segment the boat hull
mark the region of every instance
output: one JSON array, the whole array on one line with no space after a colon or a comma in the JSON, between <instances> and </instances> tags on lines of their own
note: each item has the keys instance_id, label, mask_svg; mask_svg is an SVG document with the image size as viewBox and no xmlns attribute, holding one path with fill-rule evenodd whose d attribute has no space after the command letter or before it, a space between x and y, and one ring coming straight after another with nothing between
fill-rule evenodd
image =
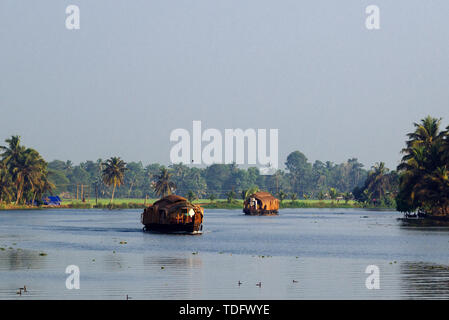
<instances>
[{"instance_id":1,"label":"boat hull","mask_svg":"<svg viewBox=\"0 0 449 320\"><path fill-rule=\"evenodd\" d=\"M243 213L244 211L245 215L258 216L273 216L278 215L278 211L276 210L253 210L243 209Z\"/></svg>"},{"instance_id":2,"label":"boat hull","mask_svg":"<svg viewBox=\"0 0 449 320\"><path fill-rule=\"evenodd\" d=\"M151 224L146 224L144 228L145 231L154 231L164 233L187 233L191 234L200 233L202 230L202 224L186 223L188 224L165 224L149 223Z\"/></svg>"}]
</instances>

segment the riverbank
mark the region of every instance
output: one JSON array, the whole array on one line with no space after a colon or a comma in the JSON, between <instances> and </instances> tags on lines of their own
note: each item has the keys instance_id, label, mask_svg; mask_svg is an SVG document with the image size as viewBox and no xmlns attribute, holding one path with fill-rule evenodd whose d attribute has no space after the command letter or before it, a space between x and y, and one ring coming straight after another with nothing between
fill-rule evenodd
<instances>
[{"instance_id":1,"label":"riverbank","mask_svg":"<svg viewBox=\"0 0 449 320\"><path fill-rule=\"evenodd\" d=\"M25 210L48 209L62 209L66 208L85 209L142 209L146 206L158 200L156 199L149 199L145 201L144 199L116 199L112 205L110 203L110 199L98 199L97 201L93 200L83 202L74 200L64 200L60 206L36 206L26 205L0 204L0 210ZM377 209L381 210L388 209L395 209L390 207L368 206L352 201L315 200L284 200L280 205L280 209L287 208L358 208ZM200 199L192 202L208 209L239 209L243 208L243 200L234 200L230 202L224 199L220 199L212 201L205 199Z\"/></svg>"}]
</instances>

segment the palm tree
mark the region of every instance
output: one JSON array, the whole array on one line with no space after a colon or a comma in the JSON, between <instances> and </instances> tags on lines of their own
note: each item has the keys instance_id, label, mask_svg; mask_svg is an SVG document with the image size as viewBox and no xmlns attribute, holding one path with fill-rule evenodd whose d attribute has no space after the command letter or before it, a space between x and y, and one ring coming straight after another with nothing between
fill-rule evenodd
<instances>
[{"instance_id":1,"label":"palm tree","mask_svg":"<svg viewBox=\"0 0 449 320\"><path fill-rule=\"evenodd\" d=\"M246 200L251 195L259 191L259 187L257 186L253 186L247 189L242 191L242 200Z\"/></svg>"},{"instance_id":2,"label":"palm tree","mask_svg":"<svg viewBox=\"0 0 449 320\"><path fill-rule=\"evenodd\" d=\"M33 196L32 203L34 204L36 197L39 198L37 199L42 198L44 194L49 193L50 193L54 190L55 186L48 178L48 175L43 175L39 181L38 182L34 191Z\"/></svg>"},{"instance_id":3,"label":"palm tree","mask_svg":"<svg viewBox=\"0 0 449 320\"><path fill-rule=\"evenodd\" d=\"M0 203L5 200L6 202L10 202L12 194L12 189L11 191L12 185L11 176L10 176L6 166L4 162L2 160L0 163Z\"/></svg>"},{"instance_id":4,"label":"palm tree","mask_svg":"<svg viewBox=\"0 0 449 320\"><path fill-rule=\"evenodd\" d=\"M406 154L403 160L407 160L408 150L410 148L418 146L425 146L429 147L433 142L441 138L444 134L444 132L440 132L441 117L439 119L428 116L426 118L422 119L420 123L414 123L415 131L406 135L410 138L406 143L406 148L401 151Z\"/></svg>"},{"instance_id":5,"label":"palm tree","mask_svg":"<svg viewBox=\"0 0 449 320\"><path fill-rule=\"evenodd\" d=\"M366 188L371 195L375 199L379 201L383 199L386 193L390 188L390 182L389 178L387 174L389 170L386 167L384 162L379 162L372 167L372 171L369 172L368 177L366 183Z\"/></svg>"},{"instance_id":6,"label":"palm tree","mask_svg":"<svg viewBox=\"0 0 449 320\"><path fill-rule=\"evenodd\" d=\"M432 214L439 214L441 213L445 215L449 214L449 171L446 166L437 168L432 174L427 174L423 177L422 182L415 186L414 191L416 197L423 199L427 202L434 204L430 208Z\"/></svg>"},{"instance_id":7,"label":"palm tree","mask_svg":"<svg viewBox=\"0 0 449 320\"><path fill-rule=\"evenodd\" d=\"M157 196L162 197L164 197L171 194L176 188L176 187L175 183L171 181L172 173L170 173L168 169L164 168L160 168L160 174L156 176L156 181L154 185L154 189Z\"/></svg>"},{"instance_id":8,"label":"palm tree","mask_svg":"<svg viewBox=\"0 0 449 320\"><path fill-rule=\"evenodd\" d=\"M37 151L30 148L26 148L20 144L20 136L13 136L5 141L7 146L0 146L0 150L2 150L2 169L3 173L2 182L1 193L6 195L10 201L14 191L16 195L15 205L24 201L34 201L38 193L39 195L42 188L46 192L51 191L53 186L47 179L48 172L47 169L47 164ZM14 186L14 188L5 188L5 181L9 181L9 184Z\"/></svg>"},{"instance_id":9,"label":"palm tree","mask_svg":"<svg viewBox=\"0 0 449 320\"><path fill-rule=\"evenodd\" d=\"M113 202L116 187L123 185L124 181L124 176L126 169L126 163L118 157L112 157L107 160L103 164L102 178L104 183L109 186L113 186L113 189L110 204L114 203Z\"/></svg>"},{"instance_id":10,"label":"palm tree","mask_svg":"<svg viewBox=\"0 0 449 320\"><path fill-rule=\"evenodd\" d=\"M17 195L15 204L19 204L22 198L25 188L29 189L33 194L36 189L36 187L39 183L42 177L46 175L46 163L41 157L38 152L33 149L27 148L29 149L22 150L18 155L13 167L10 167L14 183L15 183Z\"/></svg>"},{"instance_id":11,"label":"palm tree","mask_svg":"<svg viewBox=\"0 0 449 320\"><path fill-rule=\"evenodd\" d=\"M20 153L25 150L25 147L21 146L20 143L20 136L15 135L17 136L12 136L11 138L4 140L7 144L7 146L0 146L0 150L3 150L3 153L1 155L3 160L5 164L13 166L16 161L17 163Z\"/></svg>"},{"instance_id":12,"label":"palm tree","mask_svg":"<svg viewBox=\"0 0 449 320\"><path fill-rule=\"evenodd\" d=\"M441 119L432 118L428 116L419 123L414 123L415 131L406 135L410 138L406 143L406 147L401 151L404 155L398 168L400 172L400 185L398 194L396 198L397 207L398 211L409 212L419 209L432 214L449 214L449 189L448 182L449 152L448 133L449 127L444 131L440 131L440 125Z\"/></svg>"}]
</instances>

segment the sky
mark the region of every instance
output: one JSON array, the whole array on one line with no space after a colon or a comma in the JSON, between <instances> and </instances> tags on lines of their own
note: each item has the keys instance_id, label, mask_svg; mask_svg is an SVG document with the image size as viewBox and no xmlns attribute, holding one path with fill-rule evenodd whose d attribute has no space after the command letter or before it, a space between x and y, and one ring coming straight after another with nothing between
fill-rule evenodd
<instances>
[{"instance_id":1,"label":"sky","mask_svg":"<svg viewBox=\"0 0 449 320\"><path fill-rule=\"evenodd\" d=\"M1 0L0 5L0 141L18 133L25 145L37 149L47 161L69 159L74 162L119 156L128 161L169 164L172 144L169 139L171 130L182 128L192 131L192 120L201 120L203 128L279 129L279 160L282 164L291 151L300 150L312 161L319 160L339 163L356 156L368 168L376 162L383 161L392 169L398 164L407 134L413 129L413 123L428 115L442 117L444 126L449 125L449 2L445 0L373 0L369 1L297 0L94 0L53 0L31 1ZM66 30L66 7L72 4L80 7L80 30ZM373 4L380 8L380 30L367 30L365 7Z\"/></svg>"}]
</instances>

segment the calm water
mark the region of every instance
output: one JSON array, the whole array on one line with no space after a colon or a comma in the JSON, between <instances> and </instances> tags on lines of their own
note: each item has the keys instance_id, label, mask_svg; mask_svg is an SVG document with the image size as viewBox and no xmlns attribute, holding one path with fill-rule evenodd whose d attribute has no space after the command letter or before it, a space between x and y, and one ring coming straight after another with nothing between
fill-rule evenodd
<instances>
[{"instance_id":1,"label":"calm water","mask_svg":"<svg viewBox=\"0 0 449 320\"><path fill-rule=\"evenodd\" d=\"M203 235L168 235L142 232L140 222L140 210L109 211L105 210L73 210L16 211L0 211L0 299L125 299L126 295L133 299L376 299L449 298L449 228L430 228L406 227L396 220L399 213L341 209L284 209L278 217L246 217L238 210L206 210ZM65 284L67 276L64 271L68 265L77 265L80 269L80 290L67 290ZM368 265L377 265L380 270L380 290L368 290L364 284L368 275L364 272ZM15 292L25 284L29 291L20 295Z\"/></svg>"}]
</instances>

